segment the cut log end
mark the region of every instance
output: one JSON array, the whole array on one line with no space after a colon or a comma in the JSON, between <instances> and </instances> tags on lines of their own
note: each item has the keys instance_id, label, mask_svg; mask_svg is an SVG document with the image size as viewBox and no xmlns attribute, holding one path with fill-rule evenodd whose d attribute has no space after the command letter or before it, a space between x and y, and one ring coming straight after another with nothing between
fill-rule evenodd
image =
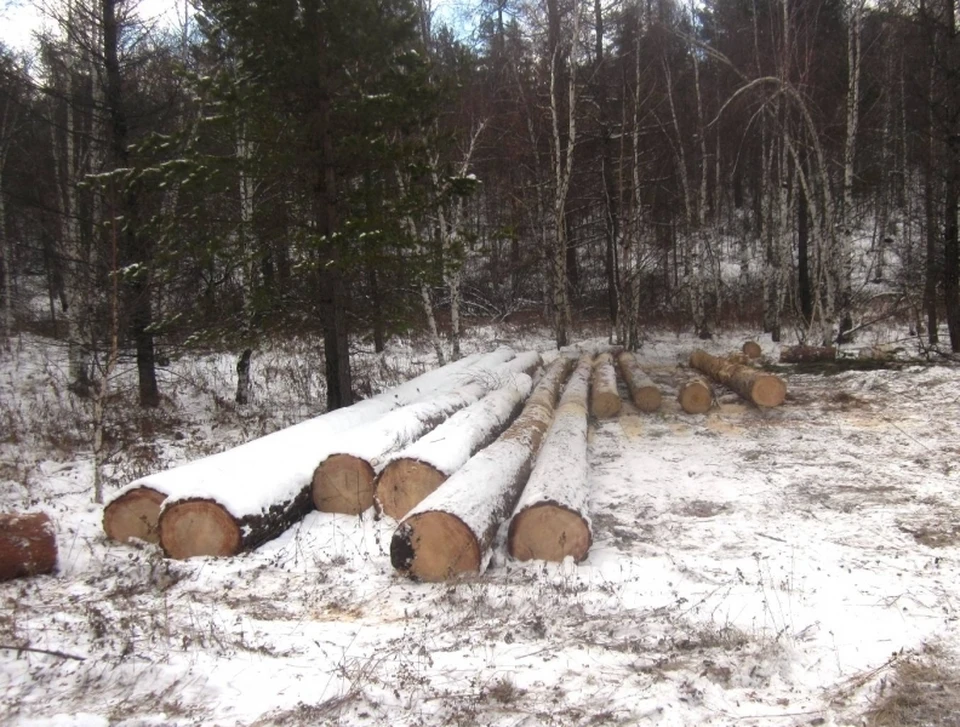
<instances>
[{"instance_id":1,"label":"cut log end","mask_svg":"<svg viewBox=\"0 0 960 727\"><path fill-rule=\"evenodd\" d=\"M609 418L617 416L621 410L621 399L618 393L609 391L595 391L591 397L590 404L591 414L597 418Z\"/></svg>"},{"instance_id":2,"label":"cut log end","mask_svg":"<svg viewBox=\"0 0 960 727\"><path fill-rule=\"evenodd\" d=\"M749 359L758 359L762 354L762 350L759 344L754 341L748 341L743 344L742 349L743 354Z\"/></svg>"},{"instance_id":3,"label":"cut log end","mask_svg":"<svg viewBox=\"0 0 960 727\"><path fill-rule=\"evenodd\" d=\"M569 509L549 503L544 503L527 508L519 513L511 522L508 539L510 555L520 560L538 559L559 562L571 555L577 563L586 558L592 539L588 525L581 515Z\"/></svg>"},{"instance_id":4,"label":"cut log end","mask_svg":"<svg viewBox=\"0 0 960 727\"><path fill-rule=\"evenodd\" d=\"M390 462L379 475L376 482L376 498L383 513L397 520L401 519L411 510L436 489L447 479L447 475L428 464L414 459L402 458Z\"/></svg>"},{"instance_id":5,"label":"cut log end","mask_svg":"<svg viewBox=\"0 0 960 727\"><path fill-rule=\"evenodd\" d=\"M0 582L21 577L53 573L56 567L58 552L55 527L46 513L29 513L27 514L0 514Z\"/></svg>"},{"instance_id":6,"label":"cut log end","mask_svg":"<svg viewBox=\"0 0 960 727\"><path fill-rule=\"evenodd\" d=\"M358 515L373 506L375 472L368 462L355 456L343 454L334 454L323 461L317 468L313 476L312 494L315 507L322 512Z\"/></svg>"},{"instance_id":7,"label":"cut log end","mask_svg":"<svg viewBox=\"0 0 960 727\"><path fill-rule=\"evenodd\" d=\"M140 487L129 491L114 500L105 507L103 515L103 527L108 538L120 542L127 542L132 539L137 539L154 544L159 543L159 533L158 520L161 506L167 496L149 487Z\"/></svg>"},{"instance_id":8,"label":"cut log end","mask_svg":"<svg viewBox=\"0 0 960 727\"><path fill-rule=\"evenodd\" d=\"M168 556L177 559L184 559L196 556L230 556L239 552L241 544L241 532L235 520L221 505L209 500L184 500L167 507L162 512L159 521L160 544Z\"/></svg>"},{"instance_id":9,"label":"cut log end","mask_svg":"<svg viewBox=\"0 0 960 727\"><path fill-rule=\"evenodd\" d=\"M786 395L786 385L784 381L777 376L769 375L760 375L754 381L751 392L751 397L754 403L762 407L775 407L780 405L784 402Z\"/></svg>"},{"instance_id":10,"label":"cut log end","mask_svg":"<svg viewBox=\"0 0 960 727\"><path fill-rule=\"evenodd\" d=\"M639 410L648 413L655 412L661 407L662 401L662 395L660 389L655 386L644 386L636 389L633 393L632 400Z\"/></svg>"},{"instance_id":11,"label":"cut log end","mask_svg":"<svg viewBox=\"0 0 960 727\"><path fill-rule=\"evenodd\" d=\"M397 571L417 580L427 582L443 582L464 573L477 573L481 569L480 548L474 535L461 519L451 514L439 511L430 511L412 516L399 527L391 540L391 563Z\"/></svg>"},{"instance_id":12,"label":"cut log end","mask_svg":"<svg viewBox=\"0 0 960 727\"><path fill-rule=\"evenodd\" d=\"M712 390L705 382L698 380L685 383L680 389L678 399L682 409L687 413L692 414L702 414L707 412L711 408L713 400L713 395Z\"/></svg>"}]
</instances>

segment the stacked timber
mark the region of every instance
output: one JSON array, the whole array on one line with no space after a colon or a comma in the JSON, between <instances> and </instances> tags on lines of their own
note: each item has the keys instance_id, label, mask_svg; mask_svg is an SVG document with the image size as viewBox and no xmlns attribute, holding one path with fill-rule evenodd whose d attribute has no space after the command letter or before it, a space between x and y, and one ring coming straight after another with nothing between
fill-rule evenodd
<instances>
[{"instance_id":1,"label":"stacked timber","mask_svg":"<svg viewBox=\"0 0 960 727\"><path fill-rule=\"evenodd\" d=\"M691 366L731 389L742 397L761 407L774 407L783 403L786 393L786 385L780 378L722 358L712 356L701 350L696 350L691 354L690 361Z\"/></svg>"},{"instance_id":2,"label":"stacked timber","mask_svg":"<svg viewBox=\"0 0 960 727\"><path fill-rule=\"evenodd\" d=\"M30 513L26 514L0 514L0 582L20 577L52 573L56 568L58 552L55 529L48 515L41 513Z\"/></svg>"},{"instance_id":3,"label":"stacked timber","mask_svg":"<svg viewBox=\"0 0 960 727\"><path fill-rule=\"evenodd\" d=\"M519 373L530 377L542 363L538 352L527 352L504 364L495 371L491 377L476 380L456 390L402 408L390 413L372 425L354 430L339 440L335 448L316 468L312 483L312 498L316 509L325 512L349 514L359 514L373 506L376 473L390 455L415 442L459 411L477 402L494 386L499 387L505 382L511 387L513 377Z\"/></svg>"},{"instance_id":4,"label":"stacked timber","mask_svg":"<svg viewBox=\"0 0 960 727\"><path fill-rule=\"evenodd\" d=\"M797 345L795 346L785 347L781 349L779 359L781 363L797 364L802 363L817 363L832 362L836 360L837 348L830 346L816 347L818 346Z\"/></svg>"},{"instance_id":5,"label":"stacked timber","mask_svg":"<svg viewBox=\"0 0 960 727\"><path fill-rule=\"evenodd\" d=\"M701 377L693 376L682 382L678 391L678 401L684 412L691 414L705 414L711 407L714 400L714 392L709 382Z\"/></svg>"},{"instance_id":6,"label":"stacked timber","mask_svg":"<svg viewBox=\"0 0 960 727\"><path fill-rule=\"evenodd\" d=\"M560 357L548 367L516 420L494 443L478 452L440 487L409 512L400 524L391 541L391 562L398 571L415 579L433 582L447 580L463 573L479 573L485 568L493 540L499 527L514 509L526 482L543 437L552 420L557 397L573 363L572 359Z\"/></svg>"},{"instance_id":7,"label":"stacked timber","mask_svg":"<svg viewBox=\"0 0 960 727\"><path fill-rule=\"evenodd\" d=\"M596 418L607 418L617 416L620 412L622 404L617 387L616 373L613 364L613 356L609 353L604 353L599 355L593 365L592 374L590 380L590 413Z\"/></svg>"},{"instance_id":8,"label":"stacked timber","mask_svg":"<svg viewBox=\"0 0 960 727\"><path fill-rule=\"evenodd\" d=\"M312 508L309 487L314 470L330 440L351 429L373 421L395 409L436 393L455 389L467 381L488 376L491 370L514 356L513 350L503 348L486 355L475 355L423 375L375 397L317 417L221 453L139 479L120 492L104 509L104 528L108 537L121 541L133 538L159 543L163 535L159 520L161 506L175 512L167 518L167 552L177 558L192 555L227 555L252 547L282 532Z\"/></svg>"},{"instance_id":9,"label":"stacked timber","mask_svg":"<svg viewBox=\"0 0 960 727\"><path fill-rule=\"evenodd\" d=\"M519 414L532 388L532 379L528 374L522 373L516 375L503 387L487 394L483 399L457 413L430 433L391 457L375 481L375 498L382 512L399 520L442 484L477 452L493 442Z\"/></svg>"},{"instance_id":10,"label":"stacked timber","mask_svg":"<svg viewBox=\"0 0 960 727\"><path fill-rule=\"evenodd\" d=\"M520 560L537 559L560 562L570 555L577 563L585 558L593 540L587 512L588 489L587 484L587 395L591 372L590 358L585 356L581 358L564 392L526 487L516 507L508 532L508 548L511 555Z\"/></svg>"},{"instance_id":11,"label":"stacked timber","mask_svg":"<svg viewBox=\"0 0 960 727\"><path fill-rule=\"evenodd\" d=\"M633 354L629 352L623 352L618 356L617 360L621 374L631 394L631 399L637 408L644 412L655 412L660 408L662 401L662 395L659 388L642 369Z\"/></svg>"}]
</instances>

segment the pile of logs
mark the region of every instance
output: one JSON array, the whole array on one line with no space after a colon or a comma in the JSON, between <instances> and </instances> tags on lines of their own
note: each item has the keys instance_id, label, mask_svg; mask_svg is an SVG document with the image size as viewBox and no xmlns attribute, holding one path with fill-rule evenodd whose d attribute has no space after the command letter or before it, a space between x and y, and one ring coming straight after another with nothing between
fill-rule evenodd
<instances>
[{"instance_id":1,"label":"pile of logs","mask_svg":"<svg viewBox=\"0 0 960 727\"><path fill-rule=\"evenodd\" d=\"M760 407L776 407L783 403L786 395L786 385L782 379L774 375L760 371L726 358L712 356L701 350L695 350L690 357L690 366L708 376L715 381L729 388L745 399Z\"/></svg>"}]
</instances>

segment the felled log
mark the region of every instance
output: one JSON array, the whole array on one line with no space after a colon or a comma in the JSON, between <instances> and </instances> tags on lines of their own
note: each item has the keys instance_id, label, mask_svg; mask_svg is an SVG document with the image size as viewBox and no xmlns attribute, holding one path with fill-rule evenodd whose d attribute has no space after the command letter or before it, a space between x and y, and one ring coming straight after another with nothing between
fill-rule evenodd
<instances>
[{"instance_id":1,"label":"felled log","mask_svg":"<svg viewBox=\"0 0 960 727\"><path fill-rule=\"evenodd\" d=\"M577 563L585 558L592 542L592 536L587 514L587 429L587 396L590 373L590 359L583 356L566 386L528 482L518 503L508 531L508 550L513 557L522 560L538 559L558 562L570 555Z\"/></svg>"},{"instance_id":2,"label":"felled log","mask_svg":"<svg viewBox=\"0 0 960 727\"><path fill-rule=\"evenodd\" d=\"M417 580L435 582L450 579L462 573L479 573L485 568L493 540L500 526L513 510L527 480L543 436L551 421L559 392L574 361L562 356L549 366L516 420L493 444L481 450L439 488L412 509L400 524L391 541L391 563L399 572Z\"/></svg>"},{"instance_id":3,"label":"felled log","mask_svg":"<svg viewBox=\"0 0 960 727\"><path fill-rule=\"evenodd\" d=\"M654 412L660 408L662 401L662 395L659 388L643 371L633 354L629 352L624 352L619 355L617 360L621 374L630 392L633 403L643 412Z\"/></svg>"},{"instance_id":4,"label":"felled log","mask_svg":"<svg viewBox=\"0 0 960 727\"><path fill-rule=\"evenodd\" d=\"M696 350L691 354L690 365L731 389L742 397L761 407L774 407L783 403L786 393L786 383L777 376L759 371L721 358L712 356L701 350Z\"/></svg>"},{"instance_id":5,"label":"felled log","mask_svg":"<svg viewBox=\"0 0 960 727\"><path fill-rule=\"evenodd\" d=\"M714 395L712 387L705 379L698 377L692 377L682 383L679 388L678 395L678 401L684 412L691 414L702 414L708 412L713 403Z\"/></svg>"},{"instance_id":6,"label":"felled log","mask_svg":"<svg viewBox=\"0 0 960 727\"><path fill-rule=\"evenodd\" d=\"M532 389L532 379L527 374L519 374L501 388L489 393L476 403L458 412L431 432L403 450L393 455L375 480L375 498L382 512L399 520L437 488L451 475L466 463L473 454L492 443L519 414Z\"/></svg>"},{"instance_id":7,"label":"felled log","mask_svg":"<svg viewBox=\"0 0 960 727\"><path fill-rule=\"evenodd\" d=\"M127 542L132 539L137 539L151 543L159 543L159 531L158 520L161 507L167 496L150 487L144 486L125 491L106 505L103 515L103 528L108 538L120 542Z\"/></svg>"},{"instance_id":8,"label":"felled log","mask_svg":"<svg viewBox=\"0 0 960 727\"><path fill-rule=\"evenodd\" d=\"M589 379L590 388L589 397L590 413L597 418L606 418L618 415L621 409L622 403L617 387L616 373L613 364L613 359L611 353L604 353L599 355L593 365L592 373Z\"/></svg>"},{"instance_id":9,"label":"felled log","mask_svg":"<svg viewBox=\"0 0 960 727\"><path fill-rule=\"evenodd\" d=\"M374 483L377 471L390 455L415 442L459 411L479 400L492 388L516 374L523 373L529 376L540 366L541 358L537 352L527 352L502 365L490 377L476 380L454 391L403 407L385 416L373 424L353 431L339 440L336 447L316 468L312 483L312 496L315 507L322 512L360 514L374 505Z\"/></svg>"},{"instance_id":10,"label":"felled log","mask_svg":"<svg viewBox=\"0 0 960 727\"><path fill-rule=\"evenodd\" d=\"M758 359L762 354L762 350L759 344L752 340L744 343L742 347L742 353L749 359Z\"/></svg>"},{"instance_id":11,"label":"felled log","mask_svg":"<svg viewBox=\"0 0 960 727\"><path fill-rule=\"evenodd\" d=\"M779 359L781 363L797 364L800 363L811 363L830 362L836 360L836 347L823 347L800 345L785 347L781 349Z\"/></svg>"},{"instance_id":12,"label":"felled log","mask_svg":"<svg viewBox=\"0 0 960 727\"><path fill-rule=\"evenodd\" d=\"M280 534L312 509L311 482L317 463L329 454L339 439L354 428L376 420L394 409L462 386L469 381L488 379L495 368L514 357L513 350L502 348L490 354L474 356L425 374L368 400L315 418L217 455L138 480L128 488L149 487L167 496L161 509L158 525L161 546L170 557L184 558L196 555L230 555L253 548Z\"/></svg>"},{"instance_id":13,"label":"felled log","mask_svg":"<svg viewBox=\"0 0 960 727\"><path fill-rule=\"evenodd\" d=\"M46 513L29 513L27 514L0 514L0 582L20 577L52 573L56 568L58 552L55 527Z\"/></svg>"}]
</instances>

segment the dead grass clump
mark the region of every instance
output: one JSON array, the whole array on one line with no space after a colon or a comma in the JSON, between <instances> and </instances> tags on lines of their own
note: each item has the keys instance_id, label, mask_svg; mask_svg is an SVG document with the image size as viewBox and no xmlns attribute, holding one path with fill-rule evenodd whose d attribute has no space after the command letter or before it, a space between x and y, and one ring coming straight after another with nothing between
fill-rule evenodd
<instances>
[{"instance_id":1,"label":"dead grass clump","mask_svg":"<svg viewBox=\"0 0 960 727\"><path fill-rule=\"evenodd\" d=\"M511 705L518 701L523 696L524 691L516 686L509 677L500 677L487 691L488 696L500 704L505 705Z\"/></svg>"},{"instance_id":2,"label":"dead grass clump","mask_svg":"<svg viewBox=\"0 0 960 727\"><path fill-rule=\"evenodd\" d=\"M868 402L847 391L841 390L833 393L827 397L827 401L831 408L835 408L844 411L848 411L852 409L860 409L868 407Z\"/></svg>"},{"instance_id":3,"label":"dead grass clump","mask_svg":"<svg viewBox=\"0 0 960 727\"><path fill-rule=\"evenodd\" d=\"M891 673L880 681L878 699L865 715L867 727L903 727L909 725L922 725L926 727L960 727L960 672L957 667L949 663L950 656L938 647L927 645L921 653L900 659Z\"/></svg>"},{"instance_id":4,"label":"dead grass clump","mask_svg":"<svg viewBox=\"0 0 960 727\"><path fill-rule=\"evenodd\" d=\"M725 503L719 503L702 500L693 500L688 502L684 503L674 510L677 514L689 517L704 518L710 518L729 511L730 509L729 505Z\"/></svg>"}]
</instances>

